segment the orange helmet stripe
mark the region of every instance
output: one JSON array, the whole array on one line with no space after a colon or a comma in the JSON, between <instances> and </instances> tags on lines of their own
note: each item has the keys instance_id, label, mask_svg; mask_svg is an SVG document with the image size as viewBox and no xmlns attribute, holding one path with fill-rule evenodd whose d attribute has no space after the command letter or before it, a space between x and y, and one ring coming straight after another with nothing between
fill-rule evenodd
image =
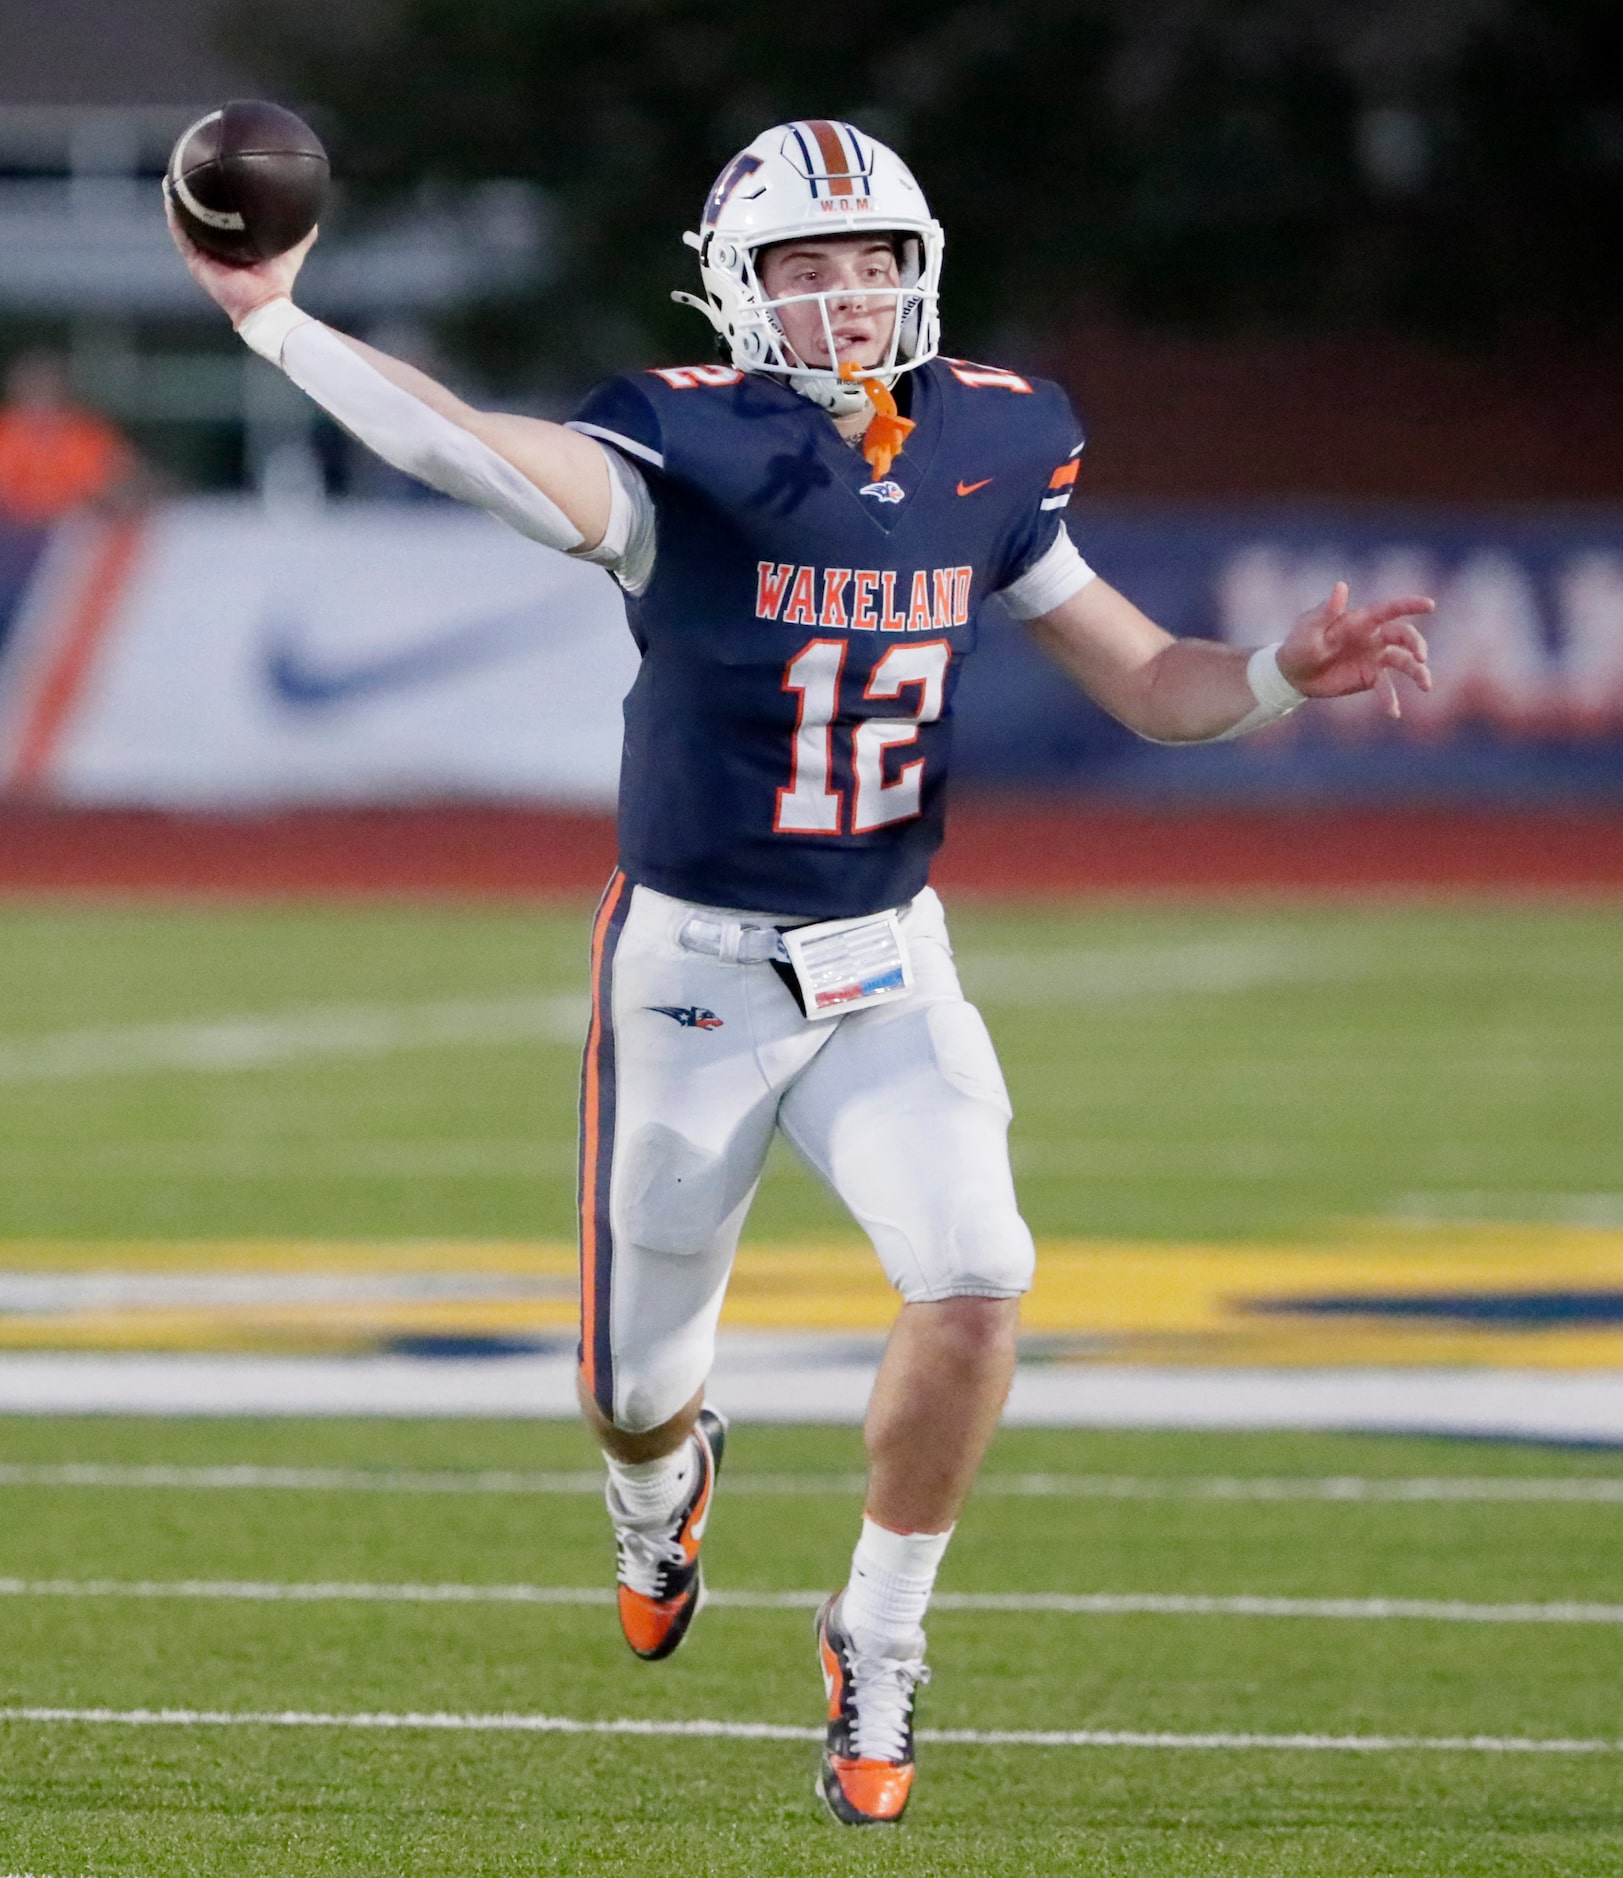
<instances>
[{"instance_id":1,"label":"orange helmet stripe","mask_svg":"<svg viewBox=\"0 0 1623 1878\"><path fill-rule=\"evenodd\" d=\"M835 124L828 120L807 120L806 127L816 141L827 177L831 195L849 195L853 193L851 162Z\"/></svg>"}]
</instances>

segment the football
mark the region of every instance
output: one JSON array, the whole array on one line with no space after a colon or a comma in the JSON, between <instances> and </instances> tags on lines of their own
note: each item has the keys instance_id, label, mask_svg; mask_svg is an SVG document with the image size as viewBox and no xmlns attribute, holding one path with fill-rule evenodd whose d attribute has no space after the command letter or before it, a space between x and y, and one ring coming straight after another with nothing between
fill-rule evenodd
<instances>
[{"instance_id":1,"label":"football","mask_svg":"<svg viewBox=\"0 0 1623 1878\"><path fill-rule=\"evenodd\" d=\"M247 265L279 255L296 245L315 225L325 205L330 185L329 159L318 137L297 115L271 102L239 99L207 114L183 133L173 148L165 179L165 193L188 237L212 257L231 264Z\"/></svg>"}]
</instances>

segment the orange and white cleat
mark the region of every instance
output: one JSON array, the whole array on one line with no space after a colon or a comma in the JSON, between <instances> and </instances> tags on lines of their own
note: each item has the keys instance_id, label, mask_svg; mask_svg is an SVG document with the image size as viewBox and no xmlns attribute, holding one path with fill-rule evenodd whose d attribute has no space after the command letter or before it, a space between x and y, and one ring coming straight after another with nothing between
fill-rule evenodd
<instances>
[{"instance_id":1,"label":"orange and white cleat","mask_svg":"<svg viewBox=\"0 0 1623 1878\"><path fill-rule=\"evenodd\" d=\"M913 1715L916 1689L930 1678L922 1657L923 1633L899 1649L861 1647L840 1622L838 1594L823 1605L816 1620L816 1637L827 1699L827 1734L815 1789L836 1820L849 1825L893 1824L902 1819L914 1779Z\"/></svg>"},{"instance_id":2,"label":"orange and white cleat","mask_svg":"<svg viewBox=\"0 0 1623 1878\"><path fill-rule=\"evenodd\" d=\"M705 1597L699 1554L726 1439L726 1421L709 1407L702 1409L690 1439L697 1449L698 1475L690 1495L668 1520L653 1528L627 1523L619 1511L611 1484L607 1499L617 1541L618 1609L622 1630L632 1650L647 1661L669 1657L681 1643Z\"/></svg>"}]
</instances>

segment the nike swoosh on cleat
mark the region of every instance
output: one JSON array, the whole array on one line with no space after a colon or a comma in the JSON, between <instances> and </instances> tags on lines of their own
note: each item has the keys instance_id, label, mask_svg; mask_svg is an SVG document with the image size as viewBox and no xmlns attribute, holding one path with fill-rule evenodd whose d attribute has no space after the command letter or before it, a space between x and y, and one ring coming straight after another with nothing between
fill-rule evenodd
<instances>
[{"instance_id":1,"label":"nike swoosh on cleat","mask_svg":"<svg viewBox=\"0 0 1623 1878\"><path fill-rule=\"evenodd\" d=\"M956 492L961 498L989 485L993 478L987 478L973 483L966 483L961 480L957 483Z\"/></svg>"}]
</instances>

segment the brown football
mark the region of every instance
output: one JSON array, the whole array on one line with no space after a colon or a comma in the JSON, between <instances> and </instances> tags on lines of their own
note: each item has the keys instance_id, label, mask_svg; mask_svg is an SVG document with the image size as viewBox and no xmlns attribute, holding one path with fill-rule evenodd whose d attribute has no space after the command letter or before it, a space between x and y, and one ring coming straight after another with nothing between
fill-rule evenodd
<instances>
[{"instance_id":1,"label":"brown football","mask_svg":"<svg viewBox=\"0 0 1623 1878\"><path fill-rule=\"evenodd\" d=\"M296 114L267 101L238 100L208 114L183 133L171 153L164 189L187 236L218 260L244 266L276 256L295 246L315 225L325 205L330 185L329 159L317 135Z\"/></svg>"}]
</instances>

